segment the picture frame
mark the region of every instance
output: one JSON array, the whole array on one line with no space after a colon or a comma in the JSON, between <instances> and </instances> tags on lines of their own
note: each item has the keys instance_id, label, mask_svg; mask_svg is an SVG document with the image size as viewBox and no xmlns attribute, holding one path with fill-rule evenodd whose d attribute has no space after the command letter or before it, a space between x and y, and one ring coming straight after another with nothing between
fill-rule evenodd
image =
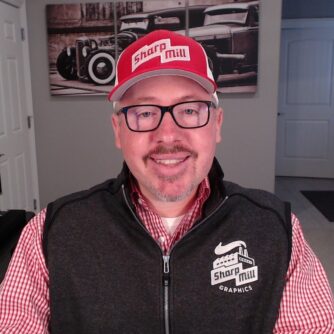
<instances>
[{"instance_id":1,"label":"picture frame","mask_svg":"<svg viewBox=\"0 0 334 334\"><path fill-rule=\"evenodd\" d=\"M165 29L189 36L201 43L207 53L209 64L218 87L218 92L225 93L255 93L257 88L258 62L259 1L201 0L178 1L170 0L162 1L150 0L146 1L119 1L98 3L52 4L46 6L48 41L50 95L57 96L105 95L113 88L116 71L116 62L120 54L126 47L139 38L156 29Z\"/></svg>"}]
</instances>

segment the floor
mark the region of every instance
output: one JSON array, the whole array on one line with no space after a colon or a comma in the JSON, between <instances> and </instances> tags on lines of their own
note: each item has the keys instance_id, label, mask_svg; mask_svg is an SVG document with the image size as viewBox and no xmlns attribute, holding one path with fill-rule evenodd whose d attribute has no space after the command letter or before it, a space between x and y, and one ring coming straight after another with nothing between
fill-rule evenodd
<instances>
[{"instance_id":1,"label":"floor","mask_svg":"<svg viewBox=\"0 0 334 334\"><path fill-rule=\"evenodd\" d=\"M299 192L302 190L334 190L334 179L320 179L304 178L282 177L276 177L275 192L282 200L289 201L292 206L292 210L298 217L301 222L305 237L318 257L321 261L325 269L333 291L334 293L334 222L330 222Z\"/></svg>"}]
</instances>

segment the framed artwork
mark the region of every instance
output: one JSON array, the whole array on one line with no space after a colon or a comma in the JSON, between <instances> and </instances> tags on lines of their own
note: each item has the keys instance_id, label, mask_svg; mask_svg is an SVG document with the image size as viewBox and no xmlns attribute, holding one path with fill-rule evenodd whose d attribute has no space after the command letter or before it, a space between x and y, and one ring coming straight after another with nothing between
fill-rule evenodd
<instances>
[{"instance_id":1,"label":"framed artwork","mask_svg":"<svg viewBox=\"0 0 334 334\"><path fill-rule=\"evenodd\" d=\"M228 93L256 92L257 83L259 14L259 1L203 0L149 0L147 1L120 1L97 3L55 4L46 6L48 37L48 46L50 89L51 94L59 96L98 95L106 95L113 86L115 78L115 67L116 61L121 52L130 44L142 36L156 29L166 29L190 36L202 44L208 55L209 63L217 83L219 92Z\"/></svg>"}]
</instances>

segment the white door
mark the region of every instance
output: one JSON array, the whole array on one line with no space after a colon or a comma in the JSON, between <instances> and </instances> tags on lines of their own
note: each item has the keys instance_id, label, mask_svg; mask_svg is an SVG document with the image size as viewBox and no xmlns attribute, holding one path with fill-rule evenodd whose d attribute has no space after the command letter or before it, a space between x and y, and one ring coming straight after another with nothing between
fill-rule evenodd
<instances>
[{"instance_id":1,"label":"white door","mask_svg":"<svg viewBox=\"0 0 334 334\"><path fill-rule=\"evenodd\" d=\"M334 21L320 20L299 20L283 24L281 43L280 86L279 95L276 164L276 175L286 176L334 178L334 36Z\"/></svg>"},{"instance_id":2,"label":"white door","mask_svg":"<svg viewBox=\"0 0 334 334\"><path fill-rule=\"evenodd\" d=\"M29 100L27 97L25 75L23 63L23 43L21 37L20 9L4 3L0 1L0 211L4 211L10 209L22 209L33 211L37 205L34 202L36 195L36 171L32 168L35 158L34 151L36 149L31 147L32 143L30 131L32 131L27 122Z\"/></svg>"}]
</instances>

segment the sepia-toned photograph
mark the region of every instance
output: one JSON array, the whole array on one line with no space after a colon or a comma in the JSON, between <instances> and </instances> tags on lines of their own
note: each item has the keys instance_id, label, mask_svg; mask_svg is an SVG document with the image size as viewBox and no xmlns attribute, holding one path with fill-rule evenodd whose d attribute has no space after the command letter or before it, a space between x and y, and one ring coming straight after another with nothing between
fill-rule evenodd
<instances>
[{"instance_id":1,"label":"sepia-toned photograph","mask_svg":"<svg viewBox=\"0 0 334 334\"><path fill-rule=\"evenodd\" d=\"M191 37L201 43L208 56L210 66L218 86L218 92L225 93L251 93L256 92L257 82L259 14L259 1L201 0L177 1L173 0L159 1L135 1L69 4L54 4L46 6L50 87L51 95L65 96L92 95L106 95L112 88L115 80L116 70L116 62L120 54L126 47L139 38L154 30L161 29L171 30Z\"/></svg>"}]
</instances>

